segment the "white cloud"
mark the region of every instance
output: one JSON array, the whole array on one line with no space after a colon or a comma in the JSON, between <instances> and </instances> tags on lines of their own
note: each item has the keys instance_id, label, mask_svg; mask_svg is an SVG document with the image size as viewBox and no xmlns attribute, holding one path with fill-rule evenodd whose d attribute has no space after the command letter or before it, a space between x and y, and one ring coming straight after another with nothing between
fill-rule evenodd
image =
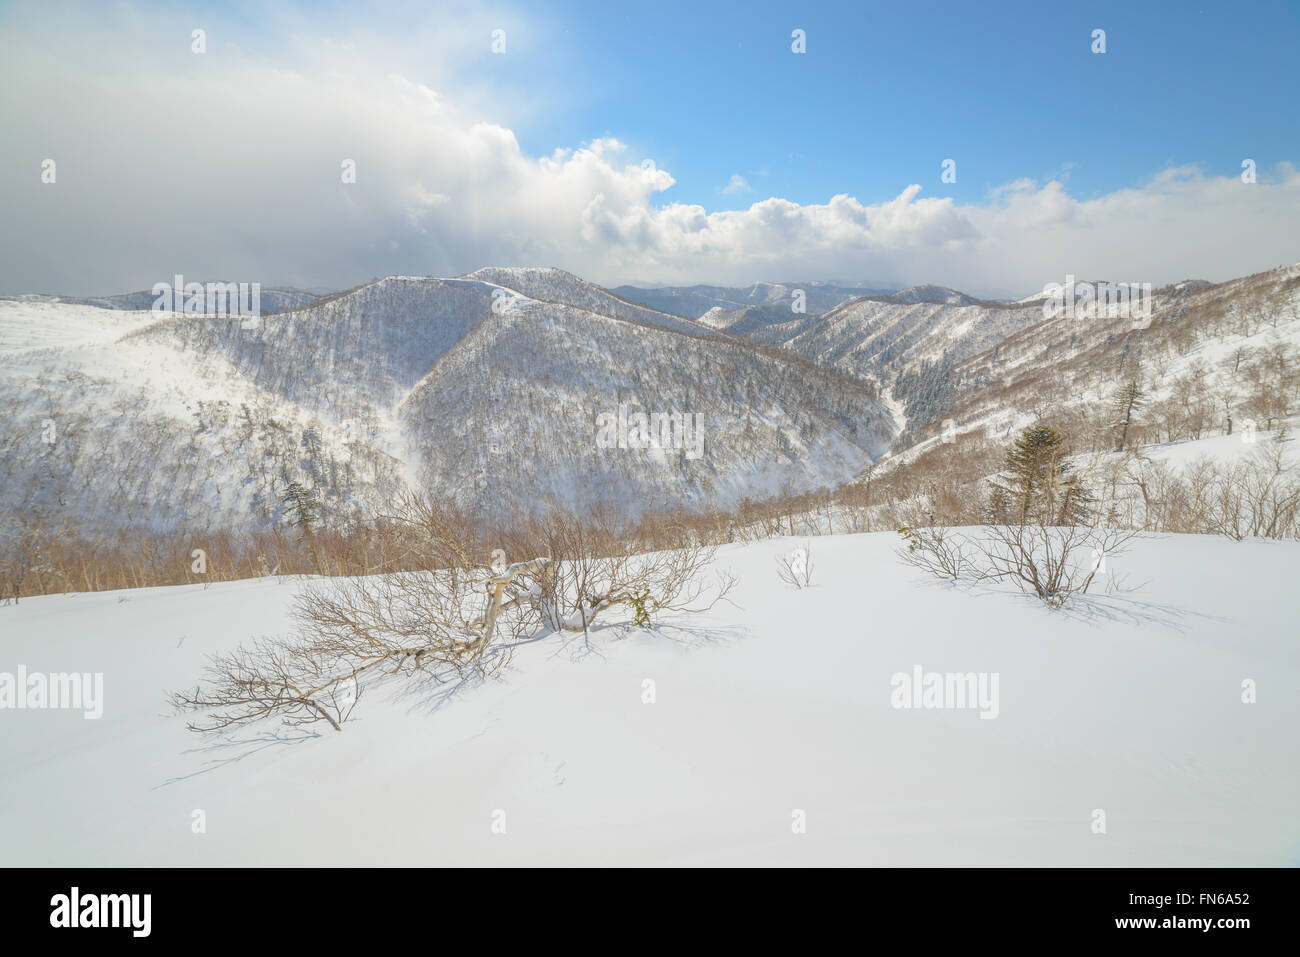
<instances>
[{"instance_id":1,"label":"white cloud","mask_svg":"<svg viewBox=\"0 0 1300 957\"><path fill-rule=\"evenodd\" d=\"M130 61L130 68L44 58L14 34L0 41L0 82L23 93L0 100L6 148L0 155L0 293L42 291L84 294L142 288L175 274L339 287L387 273L455 275L486 265L556 265L600 281L731 282L847 277L903 285L933 281L981 295L1025 295L1068 274L1158 283L1190 277L1220 279L1299 260L1300 177L1292 164L1279 164L1253 185L1191 168L1167 169L1140 186L1084 200L1070 196L1061 182L1012 179L976 205L924 195L919 185L901 184L897 196L870 204L844 193L807 206L772 196L738 209L714 210L668 200L674 178L609 137L535 157L522 150L512 130L485 117L485 108L356 58L273 68L252 54ZM57 185L40 184L40 162L50 156L58 161ZM357 183L340 181L342 160L356 161ZM750 185L737 174L723 191L733 195Z\"/></svg>"},{"instance_id":2,"label":"white cloud","mask_svg":"<svg viewBox=\"0 0 1300 957\"><path fill-rule=\"evenodd\" d=\"M724 194L735 194L752 192L752 188L746 179L739 174L733 174L728 183L721 191Z\"/></svg>"}]
</instances>

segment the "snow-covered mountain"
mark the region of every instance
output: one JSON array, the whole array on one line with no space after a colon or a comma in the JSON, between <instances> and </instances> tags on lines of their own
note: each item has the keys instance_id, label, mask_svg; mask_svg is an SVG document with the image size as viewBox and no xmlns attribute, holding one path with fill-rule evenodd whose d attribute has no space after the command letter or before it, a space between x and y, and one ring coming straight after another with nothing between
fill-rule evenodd
<instances>
[{"instance_id":1,"label":"snow-covered mountain","mask_svg":"<svg viewBox=\"0 0 1300 957\"><path fill-rule=\"evenodd\" d=\"M1063 407L1062 392L1072 381L1076 397L1093 390L1091 402L1107 402L1115 386L1116 365L1136 347L1160 357L1148 374L1155 385L1172 361L1169 356L1186 352L1185 340L1221 336L1228 325L1246 325L1272 333L1292 323L1298 267L1287 267L1219 284L1190 279L1150 292L1150 315L1142 318L1112 314L1088 318L1073 313L1047 319L1042 292L1018 302L983 301L940 286L920 286L887 296L859 297L822 315L790 315L788 308L753 307L737 310L714 309L701 318L701 323L779 347L877 382L886 398L896 404L901 430L896 452L923 437L919 430L948 416L969 417L972 409L1006 406L1006 388L1017 381L1018 421ZM1083 382L1083 372L1073 370L1074 365L1104 369ZM1245 345L1248 350L1265 348L1262 340Z\"/></svg>"},{"instance_id":2,"label":"snow-covered mountain","mask_svg":"<svg viewBox=\"0 0 1300 957\"><path fill-rule=\"evenodd\" d=\"M925 284L907 288L886 297L889 301L897 303L933 303L946 305L963 306L976 305L981 301L953 289L932 284Z\"/></svg>"},{"instance_id":3,"label":"snow-covered mountain","mask_svg":"<svg viewBox=\"0 0 1300 957\"><path fill-rule=\"evenodd\" d=\"M682 321L682 317L644 306L562 270L551 268L521 267L489 267L475 271L462 278L494 284L514 291L539 302L559 303L607 316L693 335L713 336L712 330L702 328L696 323Z\"/></svg>"},{"instance_id":4,"label":"snow-covered mountain","mask_svg":"<svg viewBox=\"0 0 1300 957\"><path fill-rule=\"evenodd\" d=\"M625 299L646 305L664 312L699 319L712 310L734 311L754 307L769 307L778 311L783 305L788 316L797 289L803 292L803 305L808 314L822 314L856 297L868 295L888 295L892 290L864 287L860 285L809 281L784 283L758 283L744 287L696 286L643 288L632 286L615 287L613 292Z\"/></svg>"},{"instance_id":5,"label":"snow-covered mountain","mask_svg":"<svg viewBox=\"0 0 1300 957\"><path fill-rule=\"evenodd\" d=\"M39 303L81 305L113 310L132 311L150 310L159 297L150 290L140 290L124 294L101 297L77 297L34 294L0 297L0 302L19 302L33 304ZM260 311L265 314L274 313L304 306L329 293L319 290L312 291L289 287L274 287L260 286Z\"/></svg>"},{"instance_id":6,"label":"snow-covered mountain","mask_svg":"<svg viewBox=\"0 0 1300 957\"><path fill-rule=\"evenodd\" d=\"M373 514L405 487L423 488L461 506L496 514L556 501L574 506L605 502L633 515L655 508L730 506L740 499L841 484L886 449L897 428L870 384L687 320L638 306L559 270L486 269L460 279L389 277L259 321L116 311L54 302L0 302L0 400L13 416L0 439L0 507L13 514L39 513L45 521L197 529L265 527L283 519L283 491L294 481L312 490L330 515ZM646 423L666 448L636 448ZM33 316L51 332L18 336Z\"/></svg>"},{"instance_id":7,"label":"snow-covered mountain","mask_svg":"<svg viewBox=\"0 0 1300 957\"><path fill-rule=\"evenodd\" d=\"M1216 284L1188 280L1153 291L1149 318L1062 316L1043 320L1038 302L1021 307L1039 318L979 348L955 350L944 362L905 369L899 376L903 389L928 416L911 418L889 462L896 466L946 442L959 452L967 441L1005 443L1014 431L1040 419L1054 419L1078 436L1103 433L1113 419L1116 389L1135 380L1144 395L1132 429L1138 445L1200 438L1250 421L1263 430L1287 412L1287 398L1300 390L1300 268L1300 263ZM952 423L946 438L936 433L939 418Z\"/></svg>"},{"instance_id":8,"label":"snow-covered mountain","mask_svg":"<svg viewBox=\"0 0 1300 957\"><path fill-rule=\"evenodd\" d=\"M905 408L908 420L923 419L942 403L930 385L943 382L942 370L1044 320L1041 303L1023 305L983 302L940 287L917 287L897 295L856 298L820 316L747 312L710 314L701 321L791 351L858 376L874 380Z\"/></svg>"},{"instance_id":9,"label":"snow-covered mountain","mask_svg":"<svg viewBox=\"0 0 1300 957\"><path fill-rule=\"evenodd\" d=\"M374 513L404 488L425 488L458 505L489 513L534 509L550 501L577 506L610 502L631 515L663 508L701 509L844 483L892 447L891 464L909 461L937 443L940 420L1005 441L1015 427L1050 414L1080 423L1106 415L1116 386L1135 362L1151 400L1139 425L1157 442L1187 438L1228 413L1240 422L1292 373L1273 339L1300 345L1300 266L1217 284L1187 281L1153 292L1151 317L1044 318L1043 302L984 302L938 286L853 298L823 315L791 314L787 286L759 285L744 292L775 300L734 310L715 308L696 321L645 307L558 269L487 268L457 279L389 277L251 322L153 313L29 296L0 301L0 395L10 419L0 438L0 510L70 523L213 529L271 526L283 520L285 488L298 481L335 517ZM639 413L651 415L668 448L635 448ZM1237 369L1221 369L1230 353L1238 355Z\"/></svg>"}]
</instances>

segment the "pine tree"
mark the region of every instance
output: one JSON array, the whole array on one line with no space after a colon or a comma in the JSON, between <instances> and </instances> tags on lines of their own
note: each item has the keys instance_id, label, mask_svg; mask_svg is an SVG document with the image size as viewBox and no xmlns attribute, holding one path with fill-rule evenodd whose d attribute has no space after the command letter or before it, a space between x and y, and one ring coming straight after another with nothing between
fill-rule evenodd
<instances>
[{"instance_id":1,"label":"pine tree","mask_svg":"<svg viewBox=\"0 0 1300 957\"><path fill-rule=\"evenodd\" d=\"M1081 483L1067 460L1068 451L1064 436L1048 426L1036 425L1024 430L1006 453L1003 470L1006 484L991 482L988 512L994 525L1009 520L1025 524L1075 525L1087 521L1093 496Z\"/></svg>"},{"instance_id":2,"label":"pine tree","mask_svg":"<svg viewBox=\"0 0 1300 957\"><path fill-rule=\"evenodd\" d=\"M992 482L985 510L985 523L991 525L1004 525L1009 522L1012 511L1010 494L1007 489L1000 485Z\"/></svg>"},{"instance_id":3,"label":"pine tree","mask_svg":"<svg viewBox=\"0 0 1300 957\"><path fill-rule=\"evenodd\" d=\"M1054 524L1060 526L1074 526L1087 524L1092 516L1096 498L1093 492L1079 481L1067 464L1060 480L1061 493L1059 499L1059 507L1054 517Z\"/></svg>"},{"instance_id":4,"label":"pine tree","mask_svg":"<svg viewBox=\"0 0 1300 957\"><path fill-rule=\"evenodd\" d=\"M323 441L318 430L314 427L308 426L302 432L301 444L305 459L304 466L313 480L319 482L320 472L320 466L319 462L323 446Z\"/></svg>"},{"instance_id":5,"label":"pine tree","mask_svg":"<svg viewBox=\"0 0 1300 957\"><path fill-rule=\"evenodd\" d=\"M1128 435L1133 423L1135 413L1145 402L1147 395L1140 387L1136 379L1132 379L1119 389L1114 400L1116 417L1114 428L1119 434L1116 451L1122 451L1127 447Z\"/></svg>"},{"instance_id":6,"label":"pine tree","mask_svg":"<svg viewBox=\"0 0 1300 957\"><path fill-rule=\"evenodd\" d=\"M318 521L321 508L321 504L314 489L305 488L300 482L292 481L288 485L281 500L288 508L290 524L295 527L300 527L309 535L313 524Z\"/></svg>"}]
</instances>

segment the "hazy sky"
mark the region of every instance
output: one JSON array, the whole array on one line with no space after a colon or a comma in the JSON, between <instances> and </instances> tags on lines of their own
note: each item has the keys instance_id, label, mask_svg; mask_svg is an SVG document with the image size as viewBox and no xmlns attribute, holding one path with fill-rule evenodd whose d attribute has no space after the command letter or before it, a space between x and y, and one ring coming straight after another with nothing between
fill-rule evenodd
<instances>
[{"instance_id":1,"label":"hazy sky","mask_svg":"<svg viewBox=\"0 0 1300 957\"><path fill-rule=\"evenodd\" d=\"M0 293L104 294L148 287L174 276L341 288L381 274L456 275L486 265L556 265L602 283L846 279L884 286L937 282L980 295L1026 295L1068 275L1158 284L1188 277L1222 279L1300 260L1299 4L1289 2L1057 4L526 3L518 4L42 3L0 5ZM1105 53L1092 53L1094 29L1105 29ZM1242 182L1245 159L1254 160L1256 183ZM806 53L794 53L792 31L803 30ZM343 182L345 161L355 163L355 182Z\"/></svg>"}]
</instances>

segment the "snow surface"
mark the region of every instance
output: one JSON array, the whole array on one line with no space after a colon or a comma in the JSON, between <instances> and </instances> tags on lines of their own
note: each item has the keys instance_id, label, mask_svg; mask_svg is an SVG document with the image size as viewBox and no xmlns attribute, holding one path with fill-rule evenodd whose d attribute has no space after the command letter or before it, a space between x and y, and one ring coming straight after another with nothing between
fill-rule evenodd
<instances>
[{"instance_id":1,"label":"snow surface","mask_svg":"<svg viewBox=\"0 0 1300 957\"><path fill-rule=\"evenodd\" d=\"M111 310L88 305L44 301L0 300L0 356L17 356L39 349L66 348L109 344L131 331L145 327L159 319L159 314L148 311L129 311Z\"/></svg>"},{"instance_id":2,"label":"snow surface","mask_svg":"<svg viewBox=\"0 0 1300 957\"><path fill-rule=\"evenodd\" d=\"M196 736L164 704L164 692L195 684L208 654L290 629L289 603L300 584L276 579L35 598L0 608L0 671L103 671L105 713L97 722L70 711L0 710L0 865L640 864L1047 865L1300 865L1300 760L1300 648L1295 640L1297 544L1176 536L1146 538L1110 563L1141 590L1122 596L1097 596L1055 613L1007 588L964 588L921 578L892 554L897 537L890 533L810 539L814 588L797 591L778 582L774 558L806 542L789 539L725 547L717 563L739 574L736 605L626 633L616 619L593 632L591 653L553 636L519 648L502 679L460 689L393 682L368 690L342 733L261 724L218 739ZM894 710L889 679L917 665L931 672L997 672L1001 714L989 721L970 710ZM1258 704L1240 702L1242 680L1258 681ZM1107 833L1090 831L1094 808L1107 812ZM791 832L795 809L807 814L807 834ZM190 830L195 809L206 813L206 834ZM656 703L642 703L644 680L655 681ZM506 834L492 833L496 810L505 811Z\"/></svg>"},{"instance_id":3,"label":"snow surface","mask_svg":"<svg viewBox=\"0 0 1300 957\"><path fill-rule=\"evenodd\" d=\"M1182 468L1199 459L1206 458L1222 464L1229 464L1253 457L1270 453L1274 446L1277 432L1258 430L1252 443L1246 440L1247 433L1242 431L1238 422L1238 429L1233 435L1218 435L1195 440L1188 440L1145 446L1142 451L1150 458L1166 462L1171 466ZM1300 451L1295 442L1296 430L1300 428L1300 417L1291 417L1283 421L1291 432L1292 442L1287 460L1294 462Z\"/></svg>"}]
</instances>

